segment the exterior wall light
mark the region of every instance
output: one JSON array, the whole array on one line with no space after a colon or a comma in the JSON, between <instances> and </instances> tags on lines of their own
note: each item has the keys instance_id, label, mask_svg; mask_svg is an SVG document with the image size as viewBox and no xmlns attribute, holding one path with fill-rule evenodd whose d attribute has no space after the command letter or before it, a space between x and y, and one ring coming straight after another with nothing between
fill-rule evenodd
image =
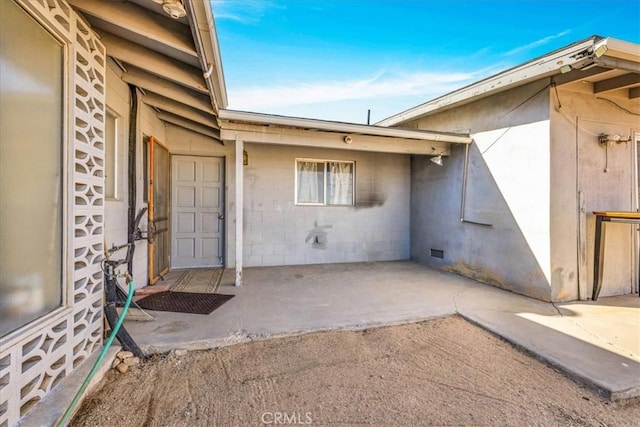
<instances>
[{"instance_id":1,"label":"exterior wall light","mask_svg":"<svg viewBox=\"0 0 640 427\"><path fill-rule=\"evenodd\" d=\"M161 4L165 12L174 19L178 19L186 16L186 11L184 6L181 0L153 0L156 4Z\"/></svg>"},{"instance_id":2,"label":"exterior wall light","mask_svg":"<svg viewBox=\"0 0 640 427\"><path fill-rule=\"evenodd\" d=\"M440 154L436 156L430 158L430 161L434 163L439 166L443 166L443 164L442 155Z\"/></svg>"}]
</instances>

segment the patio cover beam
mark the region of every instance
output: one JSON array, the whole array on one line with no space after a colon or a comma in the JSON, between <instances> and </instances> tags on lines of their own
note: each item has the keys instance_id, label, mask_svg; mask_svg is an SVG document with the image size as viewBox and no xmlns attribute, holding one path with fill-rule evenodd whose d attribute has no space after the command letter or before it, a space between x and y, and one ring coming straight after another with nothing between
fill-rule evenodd
<instances>
[{"instance_id":1,"label":"patio cover beam","mask_svg":"<svg viewBox=\"0 0 640 427\"><path fill-rule=\"evenodd\" d=\"M283 128L291 128L307 130L319 130L336 132L346 134L381 136L419 140L438 141L452 143L471 144L472 138L465 134L429 131L412 129L396 128L341 122L274 115L230 110L220 110L219 115L220 119L229 123L229 129L234 124L242 124L272 126L279 126Z\"/></svg>"},{"instance_id":2,"label":"patio cover beam","mask_svg":"<svg viewBox=\"0 0 640 427\"><path fill-rule=\"evenodd\" d=\"M241 124L222 122L221 136L222 140L235 140L238 136L246 142L266 144L287 145L373 152L425 155L449 154L450 145L448 142L410 139L406 138L363 135L344 132L335 132L312 130L295 129L272 126ZM347 136L351 142L347 143Z\"/></svg>"}]
</instances>

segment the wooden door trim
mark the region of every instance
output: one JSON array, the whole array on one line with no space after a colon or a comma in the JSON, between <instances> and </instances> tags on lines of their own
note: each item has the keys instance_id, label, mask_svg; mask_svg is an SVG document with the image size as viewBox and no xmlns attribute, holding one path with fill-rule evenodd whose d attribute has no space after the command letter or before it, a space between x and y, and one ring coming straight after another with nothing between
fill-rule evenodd
<instances>
[{"instance_id":1,"label":"wooden door trim","mask_svg":"<svg viewBox=\"0 0 640 427\"><path fill-rule=\"evenodd\" d=\"M148 217L149 227L153 232L153 239L155 239L157 232L155 224L155 200L154 187L157 183L154 183L155 171L155 144L165 150L169 156L169 165L171 164L170 157L170 152L167 146L159 141L153 136L149 136L148 141L147 163L148 185ZM154 276L155 245L154 240L148 243L147 263L148 273L148 284L153 285L161 279L161 277L169 271L169 266L158 272L158 276ZM169 214L167 218L157 218L158 220L165 219L170 225L170 206L167 207ZM169 234L169 225L166 231Z\"/></svg>"}]
</instances>

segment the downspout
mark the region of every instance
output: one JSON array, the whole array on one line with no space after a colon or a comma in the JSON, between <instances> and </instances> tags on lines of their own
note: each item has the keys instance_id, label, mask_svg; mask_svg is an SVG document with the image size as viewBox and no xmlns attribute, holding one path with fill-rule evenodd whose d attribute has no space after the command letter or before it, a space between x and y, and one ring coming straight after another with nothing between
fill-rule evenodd
<instances>
[{"instance_id":1,"label":"downspout","mask_svg":"<svg viewBox=\"0 0 640 427\"><path fill-rule=\"evenodd\" d=\"M129 88L131 96L130 114L129 121L128 154L128 241L132 253L127 265L128 270L133 276L133 253L135 248L136 222L136 198L137 194L136 179L137 128L138 104L138 97L137 88L133 85L129 83Z\"/></svg>"}]
</instances>

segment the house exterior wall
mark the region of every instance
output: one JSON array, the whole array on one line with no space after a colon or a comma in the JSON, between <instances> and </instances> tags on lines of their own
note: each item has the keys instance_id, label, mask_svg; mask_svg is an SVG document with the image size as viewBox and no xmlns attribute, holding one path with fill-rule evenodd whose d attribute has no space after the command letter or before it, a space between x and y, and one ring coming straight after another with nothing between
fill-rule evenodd
<instances>
[{"instance_id":1,"label":"house exterior wall","mask_svg":"<svg viewBox=\"0 0 640 427\"><path fill-rule=\"evenodd\" d=\"M116 117L116 178L115 198L105 198L105 241L108 247L127 243L128 225L127 220L128 198L128 150L130 94L128 86L120 78L120 71L114 63L109 63L107 69L106 100L107 110ZM124 250L115 256L124 255Z\"/></svg>"},{"instance_id":2,"label":"house exterior wall","mask_svg":"<svg viewBox=\"0 0 640 427\"><path fill-rule=\"evenodd\" d=\"M409 231L410 159L408 155L400 155L264 144L246 143L245 148L249 157L249 164L244 167L244 224L243 265L248 266L269 266L326 263L361 262L409 259ZM354 207L336 206L295 206L295 162L296 158L351 161L356 163L356 202ZM326 245L313 245L313 233L326 233Z\"/></svg>"},{"instance_id":3,"label":"house exterior wall","mask_svg":"<svg viewBox=\"0 0 640 427\"><path fill-rule=\"evenodd\" d=\"M67 376L102 345L102 316L103 280L100 262L103 251L104 223L104 173L105 71L106 63L105 48L83 20L78 17L64 0L42 1L17 1L32 17L50 31L64 45L65 59L63 146L64 161L63 174L63 271L62 280L63 294L61 306L48 314L1 338L0 345L0 426L13 425Z\"/></svg>"},{"instance_id":4,"label":"house exterior wall","mask_svg":"<svg viewBox=\"0 0 640 427\"><path fill-rule=\"evenodd\" d=\"M552 292L555 300L589 299L592 291L595 226L593 211L635 211L637 184L634 171L636 155L633 142L611 145L606 149L598 144L598 134L603 133L632 137L640 128L637 117L628 112L640 110L640 100L631 100L610 94L594 95L591 85L580 82L558 89L559 101L554 96L551 100L551 189L551 226ZM634 227L628 224L611 224L606 225L604 272L601 296L633 293L635 287L634 272L637 268L638 255L634 246ZM606 98L618 104L620 108L608 101L599 98Z\"/></svg>"},{"instance_id":5,"label":"house exterior wall","mask_svg":"<svg viewBox=\"0 0 640 427\"><path fill-rule=\"evenodd\" d=\"M411 257L416 261L438 268L453 271L502 288L543 300L551 300L550 225L550 134L548 81L540 81L477 101L461 107L417 119L402 126L439 131L467 131L475 141L469 149L469 162L465 195L465 209L461 216L465 148L460 146L453 146L450 157L444 157L444 166L440 167L430 162L428 157L413 156L411 166Z\"/></svg>"},{"instance_id":6,"label":"house exterior wall","mask_svg":"<svg viewBox=\"0 0 640 427\"><path fill-rule=\"evenodd\" d=\"M120 70L112 63L107 69L107 94L106 99L107 109L117 117L117 189L116 198L106 198L105 203L105 240L108 246L125 244L128 238L129 178L128 161L129 147L130 102L131 96L129 87L122 79ZM147 203L144 199L144 192L145 178L143 136L154 136L157 140L166 145L165 125L156 116L155 112L141 101L142 94L138 93L139 100L137 120L136 165L136 213L141 209L147 207ZM133 279L137 289L148 285L148 249L146 240L138 240L136 244L133 262ZM141 230L147 230L147 215L143 216L140 225ZM114 256L124 256L126 251L122 250Z\"/></svg>"}]
</instances>

